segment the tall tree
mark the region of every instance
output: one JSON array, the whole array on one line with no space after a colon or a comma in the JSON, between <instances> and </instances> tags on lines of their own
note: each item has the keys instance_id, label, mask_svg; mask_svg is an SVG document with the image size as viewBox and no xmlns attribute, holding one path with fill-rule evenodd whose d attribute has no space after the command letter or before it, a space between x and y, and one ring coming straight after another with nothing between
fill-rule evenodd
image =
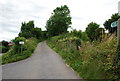
<instances>
[{"instance_id":1,"label":"tall tree","mask_svg":"<svg viewBox=\"0 0 120 81\"><path fill-rule=\"evenodd\" d=\"M114 13L116 14L112 14L111 18L105 21L103 25L104 25L105 29L109 31L109 33L115 33L113 32L117 31L117 27L113 28L111 28L111 23L118 20L120 17L118 13Z\"/></svg>"},{"instance_id":2,"label":"tall tree","mask_svg":"<svg viewBox=\"0 0 120 81\"><path fill-rule=\"evenodd\" d=\"M24 22L22 22L21 30L19 34L20 37L23 37L28 38L33 37L32 30L33 32L34 26L34 21L29 21L28 23Z\"/></svg>"},{"instance_id":3,"label":"tall tree","mask_svg":"<svg viewBox=\"0 0 120 81\"><path fill-rule=\"evenodd\" d=\"M58 7L54 10L53 11L52 15L51 16L47 22L46 24L46 28L48 32L49 37L50 36L54 36L64 33L66 33L68 28L70 27L71 21L70 11L68 7L65 5L64 6Z\"/></svg>"},{"instance_id":4,"label":"tall tree","mask_svg":"<svg viewBox=\"0 0 120 81\"><path fill-rule=\"evenodd\" d=\"M86 29L86 32L91 41L93 41L95 38L96 33L96 29L98 29L100 25L94 22L90 22L92 23L89 23Z\"/></svg>"},{"instance_id":5,"label":"tall tree","mask_svg":"<svg viewBox=\"0 0 120 81\"><path fill-rule=\"evenodd\" d=\"M34 28L32 32L33 36L34 37L38 39L43 38L42 35L42 33L41 28L36 28L38 27Z\"/></svg>"}]
</instances>

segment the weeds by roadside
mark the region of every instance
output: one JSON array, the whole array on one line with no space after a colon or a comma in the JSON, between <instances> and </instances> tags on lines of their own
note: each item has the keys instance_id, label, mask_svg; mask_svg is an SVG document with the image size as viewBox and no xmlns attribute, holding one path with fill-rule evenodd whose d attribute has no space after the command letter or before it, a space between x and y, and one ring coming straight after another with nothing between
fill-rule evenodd
<instances>
[{"instance_id":1,"label":"weeds by roadside","mask_svg":"<svg viewBox=\"0 0 120 81\"><path fill-rule=\"evenodd\" d=\"M102 81L102 79L109 79L107 80L111 81L115 79L118 79L118 75L115 75L114 72L115 71L114 69L115 67L113 65L113 61L116 54L117 44L117 40L115 36L113 36L109 37L106 41L102 41L101 43L92 43L83 41L81 47L79 51L76 50L76 47L75 40L71 40L73 41L69 43L70 39L68 35L68 37L62 36L56 36L52 38L47 41L47 44L54 50L59 54L60 54L67 64L71 66L74 70L78 72L81 77L85 79L88 79L88 81L92 81L94 79L100 79L100 81ZM65 40L67 37L68 39L65 42ZM74 36L73 39L75 38Z\"/></svg>"},{"instance_id":2,"label":"weeds by roadside","mask_svg":"<svg viewBox=\"0 0 120 81\"><path fill-rule=\"evenodd\" d=\"M37 39L33 38L29 38L31 39L25 39L25 43L26 44L22 45L22 50L23 50L21 54L21 46L20 45L16 45L16 44L11 48L12 49L8 51L8 52L1 56L2 60L0 60L1 61L3 61L0 63L5 64L6 64L14 62L21 60L22 60L31 56L34 51L36 47L38 42Z\"/></svg>"}]
</instances>

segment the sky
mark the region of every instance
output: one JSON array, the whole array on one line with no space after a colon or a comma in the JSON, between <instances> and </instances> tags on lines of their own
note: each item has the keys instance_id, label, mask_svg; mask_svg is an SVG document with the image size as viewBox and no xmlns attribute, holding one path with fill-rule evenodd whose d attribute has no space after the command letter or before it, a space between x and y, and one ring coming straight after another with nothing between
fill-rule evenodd
<instances>
[{"instance_id":1,"label":"sky","mask_svg":"<svg viewBox=\"0 0 120 81\"><path fill-rule=\"evenodd\" d=\"M29 20L34 20L35 26L35 27L39 27L43 29L41 30L45 30L46 21L50 18L51 14L56 7L59 7L63 5L67 5L71 11L70 14L72 18L72 23L71 27L75 29L85 31L85 30L87 26L90 22L95 22L101 26L99 27L103 27L103 23L106 22L104 21L110 18L112 14L117 13L118 13L118 4L119 0L0 0L0 42L1 40L5 40L9 41L12 39L13 39L18 36L19 31L20 33L21 23L25 21L26 22L31 21Z\"/></svg>"}]
</instances>

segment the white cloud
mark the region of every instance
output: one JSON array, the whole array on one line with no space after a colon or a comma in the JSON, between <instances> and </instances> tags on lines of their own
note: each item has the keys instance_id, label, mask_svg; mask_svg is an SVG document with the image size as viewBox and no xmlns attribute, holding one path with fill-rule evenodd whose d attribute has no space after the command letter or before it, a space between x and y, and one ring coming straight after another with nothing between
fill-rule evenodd
<instances>
[{"instance_id":1,"label":"white cloud","mask_svg":"<svg viewBox=\"0 0 120 81\"><path fill-rule=\"evenodd\" d=\"M101 27L104 25L102 25L106 19L110 18L111 15L118 12L118 4L119 0L0 0L0 14L3 14L1 15L0 16L0 32L1 32L0 36L0 40L4 40L2 39L8 40L12 39L16 36L17 36L20 30L21 22L25 21L27 22L30 20L34 20L35 24L35 26L40 27L43 29L45 29L45 26L46 22L49 18L53 10L57 7L63 5L68 5L69 8L71 12L72 20L72 27L77 29L84 30L85 30L86 26L92 21L97 23L101 25Z\"/></svg>"}]
</instances>

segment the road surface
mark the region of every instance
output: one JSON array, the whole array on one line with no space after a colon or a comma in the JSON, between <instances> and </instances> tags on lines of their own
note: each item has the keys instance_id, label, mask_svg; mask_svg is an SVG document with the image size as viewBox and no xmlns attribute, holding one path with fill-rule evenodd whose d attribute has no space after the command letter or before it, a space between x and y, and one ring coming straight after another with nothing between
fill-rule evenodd
<instances>
[{"instance_id":1,"label":"road surface","mask_svg":"<svg viewBox=\"0 0 120 81\"><path fill-rule=\"evenodd\" d=\"M80 79L80 78L77 74L77 73L73 71L70 67L67 66L60 56L46 45L46 42L43 42L39 43L33 55L29 58L28 59L13 63L4 65L2 67L2 78L5 79Z\"/></svg>"}]
</instances>

